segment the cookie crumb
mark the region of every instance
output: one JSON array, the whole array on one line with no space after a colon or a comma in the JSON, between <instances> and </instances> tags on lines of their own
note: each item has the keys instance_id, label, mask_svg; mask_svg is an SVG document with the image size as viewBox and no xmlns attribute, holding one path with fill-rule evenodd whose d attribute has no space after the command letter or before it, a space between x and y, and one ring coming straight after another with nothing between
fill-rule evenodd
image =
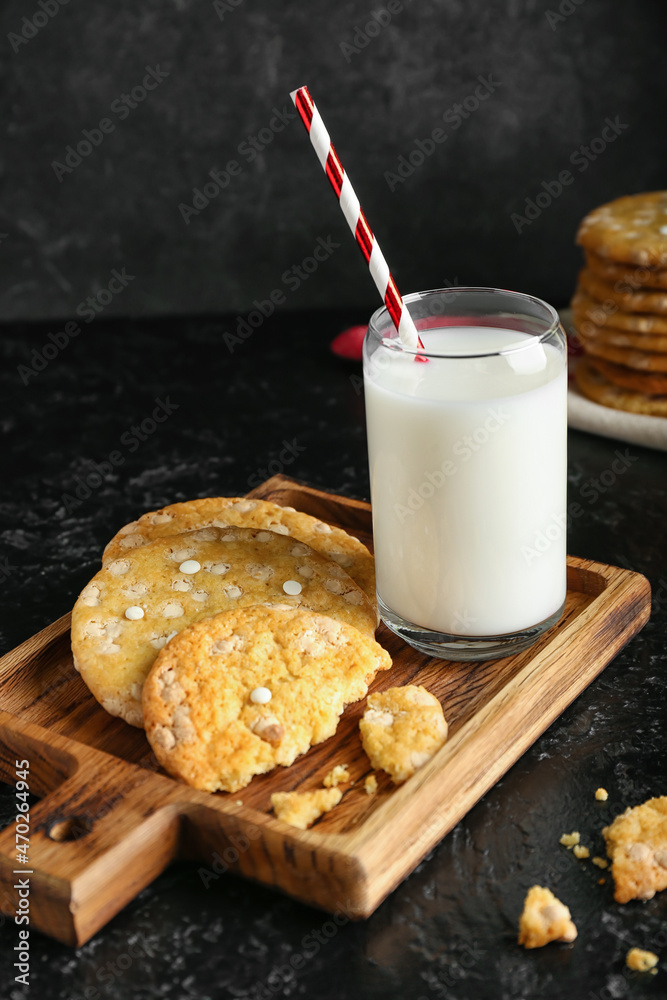
<instances>
[{"instance_id":1,"label":"cookie crumb","mask_svg":"<svg viewBox=\"0 0 667 1000\"><path fill-rule=\"evenodd\" d=\"M667 796L653 798L636 807L627 809L602 831L605 841L615 885L614 899L619 903L625 903L633 899L649 900L658 892L667 889Z\"/></svg>"},{"instance_id":2,"label":"cookie crumb","mask_svg":"<svg viewBox=\"0 0 667 1000\"><path fill-rule=\"evenodd\" d=\"M285 793L279 792L271 794L271 805L278 819L299 829L305 830L322 815L335 807L340 801L342 797L342 791L337 788L327 788L309 792L291 792Z\"/></svg>"},{"instance_id":3,"label":"cookie crumb","mask_svg":"<svg viewBox=\"0 0 667 1000\"><path fill-rule=\"evenodd\" d=\"M337 765L324 777L323 782L324 787L328 788L335 787L339 784L344 782L348 782L351 780L347 765L343 764L344 765Z\"/></svg>"},{"instance_id":4,"label":"cookie crumb","mask_svg":"<svg viewBox=\"0 0 667 1000\"><path fill-rule=\"evenodd\" d=\"M594 856L592 859L592 863L596 866L601 869L606 869L608 866L608 861L600 856Z\"/></svg>"},{"instance_id":5,"label":"cookie crumb","mask_svg":"<svg viewBox=\"0 0 667 1000\"><path fill-rule=\"evenodd\" d=\"M567 906L557 899L549 889L537 885L530 888L525 898L523 911L520 917L518 943L528 949L541 947L553 941L572 942L577 936L577 930Z\"/></svg>"},{"instance_id":6,"label":"cookie crumb","mask_svg":"<svg viewBox=\"0 0 667 1000\"><path fill-rule=\"evenodd\" d=\"M573 854L579 859L586 859L590 857L590 850L586 846L579 844L575 844L573 847Z\"/></svg>"},{"instance_id":7,"label":"cookie crumb","mask_svg":"<svg viewBox=\"0 0 667 1000\"><path fill-rule=\"evenodd\" d=\"M608 793L606 789L602 787L598 787L595 793L595 797L597 801L608 801Z\"/></svg>"},{"instance_id":8,"label":"cookie crumb","mask_svg":"<svg viewBox=\"0 0 667 1000\"><path fill-rule=\"evenodd\" d=\"M378 784L376 776L373 774L367 776L364 783L364 787L367 795L372 795L377 792Z\"/></svg>"},{"instance_id":9,"label":"cookie crumb","mask_svg":"<svg viewBox=\"0 0 667 1000\"><path fill-rule=\"evenodd\" d=\"M368 698L366 711L359 723L362 744L373 768L386 771L396 785L404 782L433 757L446 741L448 729L440 702L421 685L406 685L390 688L383 692L374 693Z\"/></svg>"},{"instance_id":10,"label":"cookie crumb","mask_svg":"<svg viewBox=\"0 0 667 1000\"><path fill-rule=\"evenodd\" d=\"M579 844L580 840L580 834L578 831L574 831L569 834L564 834L559 838L559 843L567 848L568 850Z\"/></svg>"},{"instance_id":11,"label":"cookie crumb","mask_svg":"<svg viewBox=\"0 0 667 1000\"><path fill-rule=\"evenodd\" d=\"M657 970L658 956L652 952L635 947L633 947L628 952L626 956L626 963L627 967L635 971L642 972L650 971L652 974L656 974Z\"/></svg>"}]
</instances>

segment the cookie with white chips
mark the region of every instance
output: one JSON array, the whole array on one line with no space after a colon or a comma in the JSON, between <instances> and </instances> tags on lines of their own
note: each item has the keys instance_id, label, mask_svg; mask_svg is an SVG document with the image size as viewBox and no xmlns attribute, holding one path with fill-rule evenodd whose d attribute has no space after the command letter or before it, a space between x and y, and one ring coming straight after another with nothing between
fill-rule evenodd
<instances>
[{"instance_id":1,"label":"cookie with white chips","mask_svg":"<svg viewBox=\"0 0 667 1000\"><path fill-rule=\"evenodd\" d=\"M208 526L223 526L229 524L246 527L263 528L292 536L341 565L366 593L371 601L375 603L375 581L373 556L363 543L343 530L302 512L264 500L234 497L210 497L171 504L161 509L143 514L138 520L122 527L104 550L103 561L107 563L126 554L131 550L161 537Z\"/></svg>"},{"instance_id":2,"label":"cookie with white chips","mask_svg":"<svg viewBox=\"0 0 667 1000\"><path fill-rule=\"evenodd\" d=\"M143 687L143 705L146 733L159 762L170 774L201 790L237 792L256 775L266 773L278 765L289 766L299 755L334 734L345 705L363 698L374 675L392 664L389 654L373 639L344 623L305 609L257 606L222 613L190 626L173 639L159 654Z\"/></svg>"},{"instance_id":3,"label":"cookie with white chips","mask_svg":"<svg viewBox=\"0 0 667 1000\"><path fill-rule=\"evenodd\" d=\"M373 767L387 772L396 784L404 782L429 760L446 741L448 728L441 705L437 698L420 685L406 685L375 693L368 698L367 707L359 724L363 747Z\"/></svg>"},{"instance_id":4,"label":"cookie with white chips","mask_svg":"<svg viewBox=\"0 0 667 1000\"><path fill-rule=\"evenodd\" d=\"M106 563L81 593L72 612L72 649L75 665L94 696L107 711L136 726L142 726L141 688L158 651L177 633L194 622L226 610L266 603L308 608L345 622L372 638L376 625L375 610L363 591L338 564L329 560L294 538L263 529L213 526L153 541Z\"/></svg>"}]
</instances>

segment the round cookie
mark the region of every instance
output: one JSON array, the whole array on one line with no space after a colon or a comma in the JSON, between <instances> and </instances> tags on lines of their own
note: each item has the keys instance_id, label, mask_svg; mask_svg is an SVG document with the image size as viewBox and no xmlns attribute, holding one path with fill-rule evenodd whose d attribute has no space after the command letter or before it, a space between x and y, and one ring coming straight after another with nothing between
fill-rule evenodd
<instances>
[{"instance_id":1,"label":"round cookie","mask_svg":"<svg viewBox=\"0 0 667 1000\"><path fill-rule=\"evenodd\" d=\"M575 372L575 381L583 395L595 402L608 407L638 414L667 417L667 395L659 396L652 396L622 388L613 384L583 358L577 364Z\"/></svg>"},{"instance_id":2,"label":"round cookie","mask_svg":"<svg viewBox=\"0 0 667 1000\"><path fill-rule=\"evenodd\" d=\"M654 267L667 267L667 191L657 191L625 196L596 208L582 220L577 233L577 242L585 248L613 261L626 262Z\"/></svg>"},{"instance_id":3,"label":"round cookie","mask_svg":"<svg viewBox=\"0 0 667 1000\"><path fill-rule=\"evenodd\" d=\"M596 337L589 337L579 330L579 339L586 353L596 358L600 358L640 371L667 372L667 353L653 353L646 351L623 348L611 345Z\"/></svg>"},{"instance_id":4,"label":"round cookie","mask_svg":"<svg viewBox=\"0 0 667 1000\"><path fill-rule=\"evenodd\" d=\"M157 511L145 513L136 521L124 526L105 547L103 558L104 562L117 558L129 550L161 537L208 526L223 526L229 524L245 527L263 528L292 536L341 565L375 603L375 588L374 560L366 546L355 537L308 514L264 500L234 497L208 497L169 505Z\"/></svg>"},{"instance_id":5,"label":"round cookie","mask_svg":"<svg viewBox=\"0 0 667 1000\"><path fill-rule=\"evenodd\" d=\"M611 302L606 306L578 289L572 300L573 313L577 314L599 326L609 326L619 329L655 334L667 334L667 316L628 313L621 311L615 303Z\"/></svg>"},{"instance_id":6,"label":"round cookie","mask_svg":"<svg viewBox=\"0 0 667 1000\"><path fill-rule=\"evenodd\" d=\"M267 603L309 608L347 623L372 637L376 626L375 610L364 593L342 568L290 536L266 530L229 526L222 528L210 527L160 539L132 550L105 565L80 594L72 614L72 649L75 665L94 696L107 711L136 726L142 726L141 687L158 652L172 636L194 622L225 610Z\"/></svg>"},{"instance_id":7,"label":"round cookie","mask_svg":"<svg viewBox=\"0 0 667 1000\"><path fill-rule=\"evenodd\" d=\"M587 294L601 302L611 301L627 312L654 313L661 314L667 312L667 292L634 290L624 282L616 282L612 284L601 278L592 271L585 268L579 273L579 285Z\"/></svg>"},{"instance_id":8,"label":"round cookie","mask_svg":"<svg viewBox=\"0 0 667 1000\"><path fill-rule=\"evenodd\" d=\"M586 263L589 269L606 281L611 282L621 281L633 287L660 289L667 290L667 268L652 268L639 265L634 265L628 262L622 263L606 259L591 251L585 251Z\"/></svg>"},{"instance_id":9,"label":"round cookie","mask_svg":"<svg viewBox=\"0 0 667 1000\"><path fill-rule=\"evenodd\" d=\"M367 706L359 725L363 747L373 767L387 772L396 784L403 782L413 775L419 767L423 766L446 741L448 729L440 702L421 685L407 685L371 695L368 699Z\"/></svg>"},{"instance_id":10,"label":"round cookie","mask_svg":"<svg viewBox=\"0 0 667 1000\"><path fill-rule=\"evenodd\" d=\"M662 395L667 394L667 374L639 372L597 357L593 358L589 357L589 362L613 384L632 391L653 395Z\"/></svg>"},{"instance_id":11,"label":"round cookie","mask_svg":"<svg viewBox=\"0 0 667 1000\"><path fill-rule=\"evenodd\" d=\"M573 323L580 338L586 337L608 346L667 354L667 336L646 334L633 331L622 330L609 326L599 326L588 320L577 310L573 314Z\"/></svg>"},{"instance_id":12,"label":"round cookie","mask_svg":"<svg viewBox=\"0 0 667 1000\"><path fill-rule=\"evenodd\" d=\"M147 737L160 763L168 772L200 790L236 792L254 777L279 765L288 766L311 747L334 734L345 705L363 698L375 673L392 665L389 654L373 639L345 624L307 610L257 606L219 614L186 628L160 652L144 685L143 706ZM259 690L270 693L270 699L256 697Z\"/></svg>"}]
</instances>

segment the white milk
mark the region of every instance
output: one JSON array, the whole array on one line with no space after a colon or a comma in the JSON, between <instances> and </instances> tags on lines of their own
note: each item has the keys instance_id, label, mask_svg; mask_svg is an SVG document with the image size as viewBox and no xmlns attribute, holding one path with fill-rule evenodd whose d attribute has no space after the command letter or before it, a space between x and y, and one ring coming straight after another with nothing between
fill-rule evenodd
<instances>
[{"instance_id":1,"label":"white milk","mask_svg":"<svg viewBox=\"0 0 667 1000\"><path fill-rule=\"evenodd\" d=\"M465 354L521 347L503 356L462 359L435 358L423 363L384 346L377 349L364 375L378 595L391 610L418 626L463 636L480 636L511 633L540 623L558 610L565 599L566 439L566 361L556 348L528 335L497 328L450 328L422 332L426 351Z\"/></svg>"}]
</instances>

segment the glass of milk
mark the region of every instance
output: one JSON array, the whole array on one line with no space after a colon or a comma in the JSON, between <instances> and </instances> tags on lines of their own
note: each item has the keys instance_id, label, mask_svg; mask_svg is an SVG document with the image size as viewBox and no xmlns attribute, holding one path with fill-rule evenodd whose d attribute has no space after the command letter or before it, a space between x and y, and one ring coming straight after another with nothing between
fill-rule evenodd
<instances>
[{"instance_id":1,"label":"glass of milk","mask_svg":"<svg viewBox=\"0 0 667 1000\"><path fill-rule=\"evenodd\" d=\"M421 292L404 297L425 349L419 354L401 342L385 307L372 315L364 345L364 376L378 605L384 623L418 650L446 659L477 660L506 656L524 649L562 616L566 594L566 417L567 363L566 340L553 307L527 294L491 288L462 287Z\"/></svg>"}]
</instances>

